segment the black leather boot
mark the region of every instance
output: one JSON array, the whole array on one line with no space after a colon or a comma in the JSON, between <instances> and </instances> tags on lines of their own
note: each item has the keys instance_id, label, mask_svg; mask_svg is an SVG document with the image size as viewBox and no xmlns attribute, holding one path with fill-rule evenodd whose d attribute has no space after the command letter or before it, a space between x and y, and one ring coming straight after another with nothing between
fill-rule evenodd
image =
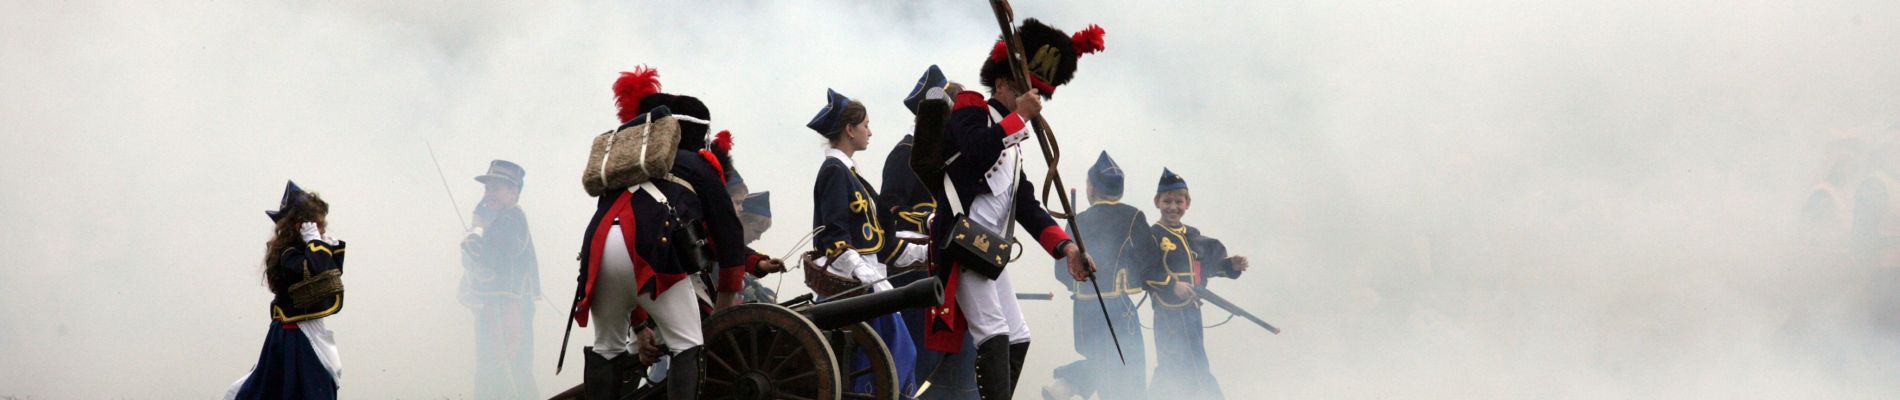
<instances>
[{"instance_id":1,"label":"black leather boot","mask_svg":"<svg viewBox=\"0 0 1900 400\"><path fill-rule=\"evenodd\" d=\"M1006 334L988 338L976 347L977 355L975 364L976 380L979 396L984 400L1009 400L1013 394L1010 339Z\"/></svg>"},{"instance_id":2,"label":"black leather boot","mask_svg":"<svg viewBox=\"0 0 1900 400\"><path fill-rule=\"evenodd\" d=\"M704 370L701 357L703 352L701 347L697 346L676 354L672 357L667 376L667 394L669 399L682 400L697 399Z\"/></svg>"},{"instance_id":3,"label":"black leather boot","mask_svg":"<svg viewBox=\"0 0 1900 400\"><path fill-rule=\"evenodd\" d=\"M621 354L610 360L593 351L593 347L584 347L583 393L587 399L608 399L619 400L623 392L624 382L618 371L617 364L623 363L628 359L634 358L633 354Z\"/></svg>"},{"instance_id":4,"label":"black leather boot","mask_svg":"<svg viewBox=\"0 0 1900 400\"><path fill-rule=\"evenodd\" d=\"M1013 392L1021 375L1030 343L1028 340L1024 342L1010 345L1010 387Z\"/></svg>"}]
</instances>

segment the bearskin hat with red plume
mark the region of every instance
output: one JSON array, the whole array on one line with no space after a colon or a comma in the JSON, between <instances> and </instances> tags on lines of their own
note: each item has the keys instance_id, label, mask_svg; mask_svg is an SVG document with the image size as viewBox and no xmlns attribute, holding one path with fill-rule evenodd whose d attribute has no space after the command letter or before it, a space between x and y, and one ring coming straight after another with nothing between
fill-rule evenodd
<instances>
[{"instance_id":1,"label":"bearskin hat with red plume","mask_svg":"<svg viewBox=\"0 0 1900 400\"><path fill-rule=\"evenodd\" d=\"M662 93L658 70L642 65L629 72L623 72L613 85L617 112L620 122L625 123L657 107L665 106L681 120L681 135L679 147L683 149L698 150L706 148L710 117L709 109L698 99L690 96Z\"/></svg>"},{"instance_id":2,"label":"bearskin hat with red plume","mask_svg":"<svg viewBox=\"0 0 1900 400\"><path fill-rule=\"evenodd\" d=\"M1017 29L1031 77L1031 86L1039 90L1044 98L1052 97L1056 87L1066 84L1072 79L1077 68L1077 62L1082 55L1095 53L1104 49L1105 30L1093 24L1071 36L1032 18L1024 21ZM985 86L994 88L996 79L1010 77L1006 43L998 39L980 71L980 81Z\"/></svg>"}]
</instances>

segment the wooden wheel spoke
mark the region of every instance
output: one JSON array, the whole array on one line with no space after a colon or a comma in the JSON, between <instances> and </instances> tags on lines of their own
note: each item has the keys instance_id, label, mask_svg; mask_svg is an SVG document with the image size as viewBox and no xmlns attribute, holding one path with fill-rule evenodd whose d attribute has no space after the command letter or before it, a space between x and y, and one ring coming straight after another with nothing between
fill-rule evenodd
<instances>
[{"instance_id":1,"label":"wooden wheel spoke","mask_svg":"<svg viewBox=\"0 0 1900 400\"><path fill-rule=\"evenodd\" d=\"M847 380L854 379L860 376L871 373L874 370L868 366L867 367L851 372L846 378Z\"/></svg>"},{"instance_id":2,"label":"wooden wheel spoke","mask_svg":"<svg viewBox=\"0 0 1900 400\"><path fill-rule=\"evenodd\" d=\"M713 360L715 364L720 366L727 371L737 375L740 371L737 369L732 367L724 358L719 356L718 352L712 351L704 352L708 359Z\"/></svg>"},{"instance_id":3,"label":"wooden wheel spoke","mask_svg":"<svg viewBox=\"0 0 1900 400\"><path fill-rule=\"evenodd\" d=\"M813 369L798 374L787 377L774 379L775 383L783 385L787 383L809 377L815 378L817 371Z\"/></svg>"},{"instance_id":4,"label":"wooden wheel spoke","mask_svg":"<svg viewBox=\"0 0 1900 400\"><path fill-rule=\"evenodd\" d=\"M751 365L744 353L744 349L739 344L736 335L726 335L724 337L726 342L733 351L738 364L741 367L748 370L752 369Z\"/></svg>"},{"instance_id":5,"label":"wooden wheel spoke","mask_svg":"<svg viewBox=\"0 0 1900 400\"><path fill-rule=\"evenodd\" d=\"M799 349L794 342L792 346L787 347L794 350L791 354L785 355L783 361L777 365L772 367L767 376L777 376L786 366L794 364L803 359L796 356L801 355L796 351ZM777 354L777 350L770 350L773 354Z\"/></svg>"}]
</instances>

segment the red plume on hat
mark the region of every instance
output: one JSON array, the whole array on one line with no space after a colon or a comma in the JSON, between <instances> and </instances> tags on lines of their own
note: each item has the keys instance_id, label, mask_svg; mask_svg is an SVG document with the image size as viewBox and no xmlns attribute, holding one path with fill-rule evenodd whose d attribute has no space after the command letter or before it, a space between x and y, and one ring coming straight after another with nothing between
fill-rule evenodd
<instances>
[{"instance_id":1,"label":"red plume on hat","mask_svg":"<svg viewBox=\"0 0 1900 400\"><path fill-rule=\"evenodd\" d=\"M1082 55L1095 53L1105 49L1105 39L1104 41L1105 30L1097 25L1091 24L1087 28L1073 34L1072 39L1073 46L1078 58Z\"/></svg>"},{"instance_id":2,"label":"red plume on hat","mask_svg":"<svg viewBox=\"0 0 1900 400\"><path fill-rule=\"evenodd\" d=\"M716 134L713 143L712 148L715 153L720 154L729 155L733 145L733 140L729 130L722 130Z\"/></svg>"},{"instance_id":3,"label":"red plume on hat","mask_svg":"<svg viewBox=\"0 0 1900 400\"><path fill-rule=\"evenodd\" d=\"M630 72L622 72L612 87L615 94L615 99L619 118L622 123L630 121L638 116L642 99L649 95L660 92L662 84L657 80L658 74L657 70L644 65L640 65Z\"/></svg>"}]
</instances>

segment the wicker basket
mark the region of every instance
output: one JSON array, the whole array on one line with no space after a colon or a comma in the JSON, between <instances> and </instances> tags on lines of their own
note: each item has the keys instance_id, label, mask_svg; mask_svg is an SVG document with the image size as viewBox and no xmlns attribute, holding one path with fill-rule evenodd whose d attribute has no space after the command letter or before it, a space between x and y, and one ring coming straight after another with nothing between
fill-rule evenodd
<instances>
[{"instance_id":1,"label":"wicker basket","mask_svg":"<svg viewBox=\"0 0 1900 400\"><path fill-rule=\"evenodd\" d=\"M863 285L863 282L854 277L842 276L831 273L827 266L816 264L816 258L820 256L814 252L807 252L801 257L804 273L805 283L814 293L829 299L836 298L837 294ZM846 298L864 294L865 289L847 294L841 298Z\"/></svg>"}]
</instances>

